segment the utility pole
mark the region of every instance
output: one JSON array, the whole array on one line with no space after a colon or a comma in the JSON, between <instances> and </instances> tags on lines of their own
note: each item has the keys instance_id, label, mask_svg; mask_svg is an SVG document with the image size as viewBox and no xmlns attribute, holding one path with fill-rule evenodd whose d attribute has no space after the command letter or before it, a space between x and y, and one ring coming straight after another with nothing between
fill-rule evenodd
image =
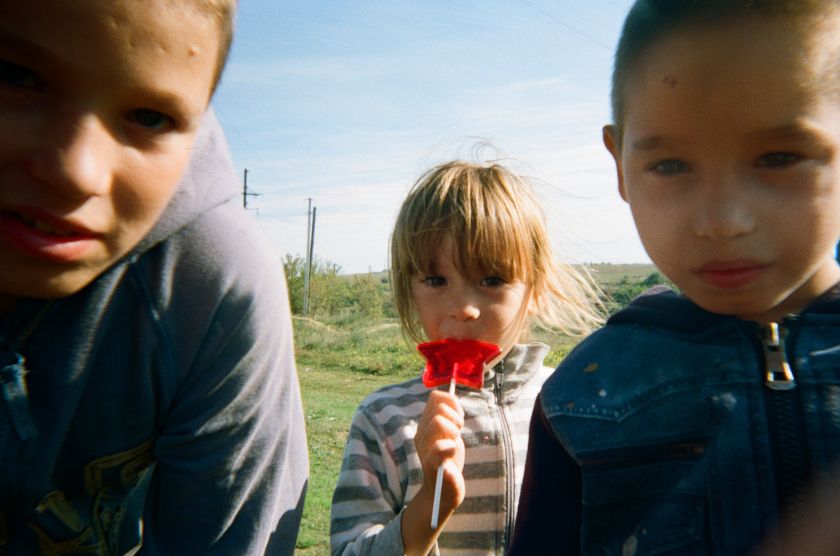
<instances>
[{"instance_id":1,"label":"utility pole","mask_svg":"<svg viewBox=\"0 0 840 556\"><path fill-rule=\"evenodd\" d=\"M309 298L311 275L313 254L314 250L314 234L316 207L312 207L312 198L308 198L307 221L307 231L306 258L304 272L303 312L303 316L307 316L309 307Z\"/></svg>"},{"instance_id":2,"label":"utility pole","mask_svg":"<svg viewBox=\"0 0 840 556\"><path fill-rule=\"evenodd\" d=\"M243 208L248 209L247 202L249 196L255 197L260 195L258 193L254 193L248 192L247 186L247 182L248 170L244 168L243 189Z\"/></svg>"}]
</instances>

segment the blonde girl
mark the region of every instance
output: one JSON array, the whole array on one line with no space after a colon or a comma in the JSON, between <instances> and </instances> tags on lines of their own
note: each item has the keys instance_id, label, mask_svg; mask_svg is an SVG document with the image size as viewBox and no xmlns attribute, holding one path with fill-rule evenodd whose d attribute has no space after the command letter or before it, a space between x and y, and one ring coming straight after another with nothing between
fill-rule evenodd
<instances>
[{"instance_id":1,"label":"blonde girl","mask_svg":"<svg viewBox=\"0 0 840 556\"><path fill-rule=\"evenodd\" d=\"M391 239L391 277L394 300L402 329L408 339L418 342L447 338L476 339L500 345L502 353L486 371L482 390L459 389L454 397L444 390L427 390L419 377L375 391L361 403L351 425L340 475L334 495L331 520L332 554L426 554L431 550L503 554L512 528L526 452L528 425L536 394L552 370L542 364L549 347L539 342L524 343L533 325L573 335L584 334L601 323L599 291L586 274L557 262L553 256L541 206L528 183L504 166L453 161L428 170L414 185L402 205ZM430 523L436 469L444 464L439 526L432 530Z\"/></svg>"}]
</instances>

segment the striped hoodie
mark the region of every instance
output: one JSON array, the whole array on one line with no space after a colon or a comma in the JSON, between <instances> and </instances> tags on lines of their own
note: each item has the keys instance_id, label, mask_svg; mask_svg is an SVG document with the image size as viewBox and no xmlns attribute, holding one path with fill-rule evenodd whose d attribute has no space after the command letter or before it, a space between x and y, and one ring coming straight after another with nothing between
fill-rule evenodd
<instances>
[{"instance_id":1,"label":"striped hoodie","mask_svg":"<svg viewBox=\"0 0 840 556\"><path fill-rule=\"evenodd\" d=\"M467 497L450 518L439 537L434 553L452 555L483 554L503 554L512 531L526 457L529 425L534 402L542 384L553 370L541 364L549 349L544 343L516 344L501 363L485 373L483 389L479 391L458 387L457 395L466 415L462 435L466 447L464 471ZM332 555L402 555L403 550L400 526L402 509L414 496L422 484L422 469L413 442L418 421L427 401L429 391L418 377L402 383L381 388L363 400L353 418L346 444L341 470L332 501L330 542Z\"/></svg>"}]
</instances>

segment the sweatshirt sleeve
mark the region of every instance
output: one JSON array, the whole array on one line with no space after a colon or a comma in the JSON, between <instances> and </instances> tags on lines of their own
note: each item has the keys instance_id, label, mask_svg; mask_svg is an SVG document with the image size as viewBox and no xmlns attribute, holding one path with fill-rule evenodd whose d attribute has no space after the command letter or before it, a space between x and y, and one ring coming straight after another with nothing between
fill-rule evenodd
<instances>
[{"instance_id":1,"label":"sweatshirt sleeve","mask_svg":"<svg viewBox=\"0 0 840 556\"><path fill-rule=\"evenodd\" d=\"M249 227L236 228L237 219L220 225L211 219L204 226L218 231L215 237L206 228L190 232L206 243L174 258L169 298L160 303L160 337L171 354L173 385L167 392L154 449L156 461L145 505L142 554L293 554L308 477L308 461L303 413L293 354L292 328L285 282L280 264L254 241L248 249L231 248L230 243L247 239Z\"/></svg>"},{"instance_id":2,"label":"sweatshirt sleeve","mask_svg":"<svg viewBox=\"0 0 840 556\"><path fill-rule=\"evenodd\" d=\"M528 449L521 495L509 555L531 555L542 554L575 555L580 553L579 540L580 531L581 477L579 468L557 439L547 421L538 396L533 412L530 428Z\"/></svg>"},{"instance_id":3,"label":"sweatshirt sleeve","mask_svg":"<svg viewBox=\"0 0 840 556\"><path fill-rule=\"evenodd\" d=\"M387 450L384 433L364 411L364 407L360 407L353 418L349 432L339 477L332 501L330 534L331 554L344 556L355 555L398 556L404 553L401 534L401 514L404 496L397 470L398 464Z\"/></svg>"}]
</instances>

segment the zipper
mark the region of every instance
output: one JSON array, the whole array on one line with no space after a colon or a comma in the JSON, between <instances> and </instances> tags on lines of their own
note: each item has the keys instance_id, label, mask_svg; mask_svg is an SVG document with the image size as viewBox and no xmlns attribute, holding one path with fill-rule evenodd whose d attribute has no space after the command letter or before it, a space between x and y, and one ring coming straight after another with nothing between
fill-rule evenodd
<instances>
[{"instance_id":1,"label":"zipper","mask_svg":"<svg viewBox=\"0 0 840 556\"><path fill-rule=\"evenodd\" d=\"M509 423L505 414L502 403L502 385L504 381L504 360L497 365L494 380L494 390L497 408L500 418L502 440L504 452L505 482L505 526L503 534L503 547L508 547L510 536L513 529L513 517L515 509L513 503L515 484L514 456Z\"/></svg>"},{"instance_id":2,"label":"zipper","mask_svg":"<svg viewBox=\"0 0 840 556\"><path fill-rule=\"evenodd\" d=\"M764 350L765 368L765 385L772 390L790 390L796 387L795 377L787 360L784 341L788 330L774 321L766 324L763 330L762 346Z\"/></svg>"},{"instance_id":3,"label":"zipper","mask_svg":"<svg viewBox=\"0 0 840 556\"><path fill-rule=\"evenodd\" d=\"M765 395L769 431L774 462L774 469L779 509L793 519L802 501L809 474L808 455L805 440L801 403L793 370L788 361L786 351L786 340L789 330L782 324L771 322L763 326L761 336L764 359Z\"/></svg>"}]
</instances>

